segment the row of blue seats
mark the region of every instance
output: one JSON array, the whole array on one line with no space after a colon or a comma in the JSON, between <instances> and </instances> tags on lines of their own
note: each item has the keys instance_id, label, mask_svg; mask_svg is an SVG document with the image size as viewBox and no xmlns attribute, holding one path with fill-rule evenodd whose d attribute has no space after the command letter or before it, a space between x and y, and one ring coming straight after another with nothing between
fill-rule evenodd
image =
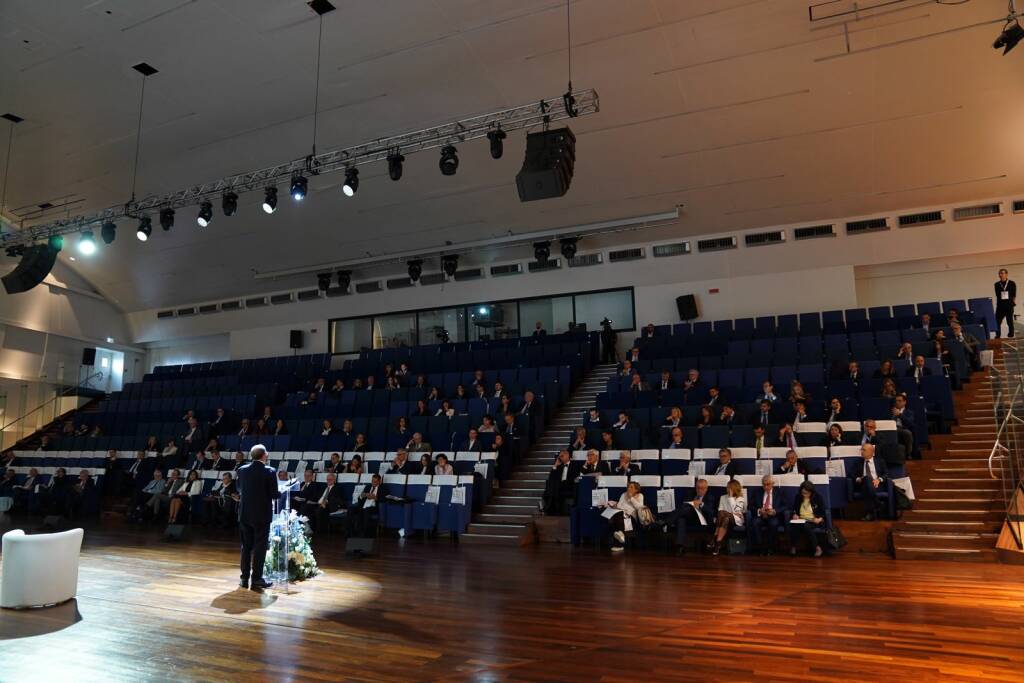
<instances>
[{"instance_id":1,"label":"row of blue seats","mask_svg":"<svg viewBox=\"0 0 1024 683\"><path fill-rule=\"evenodd\" d=\"M99 413L155 413L172 415L180 419L187 410L213 411L219 408L241 414L249 415L255 412L258 400L255 394L240 395L208 396L181 396L174 398L127 399L112 394L110 399L102 402L99 407Z\"/></svg>"},{"instance_id":2,"label":"row of blue seats","mask_svg":"<svg viewBox=\"0 0 1024 683\"><path fill-rule=\"evenodd\" d=\"M493 350L512 350L551 346L593 344L598 342L598 332L585 332L568 334L552 334L539 337L530 336L501 339L488 339L469 342L458 342L442 344L428 344L409 347L374 349L361 349L359 360L383 363L391 363L397 366L400 362L410 362L417 359L427 359L433 356L470 351Z\"/></svg>"},{"instance_id":3,"label":"row of blue seats","mask_svg":"<svg viewBox=\"0 0 1024 683\"><path fill-rule=\"evenodd\" d=\"M206 373L226 374L249 370L261 370L290 369L314 372L329 367L330 361L330 354L320 353L297 355L268 357L262 358L157 366L152 373L145 375L168 375L172 374L193 375L200 375Z\"/></svg>"}]
</instances>

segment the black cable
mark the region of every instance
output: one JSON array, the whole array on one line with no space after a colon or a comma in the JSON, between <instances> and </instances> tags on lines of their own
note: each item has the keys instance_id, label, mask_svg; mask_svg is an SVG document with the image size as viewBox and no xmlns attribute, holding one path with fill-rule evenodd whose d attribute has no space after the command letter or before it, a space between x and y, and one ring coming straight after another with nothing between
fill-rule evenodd
<instances>
[{"instance_id":1,"label":"black cable","mask_svg":"<svg viewBox=\"0 0 1024 683\"><path fill-rule=\"evenodd\" d=\"M570 16L571 0L567 0L566 5L567 27L567 41L568 63L568 77L569 89L571 92L572 74L572 61L571 52L572 48L571 37L571 18Z\"/></svg>"},{"instance_id":2,"label":"black cable","mask_svg":"<svg viewBox=\"0 0 1024 683\"><path fill-rule=\"evenodd\" d=\"M136 192L136 186L140 148L141 143L142 121L144 101L145 85L147 78L144 74L142 82L137 128L137 137L131 189L131 202L135 202Z\"/></svg>"},{"instance_id":3,"label":"black cable","mask_svg":"<svg viewBox=\"0 0 1024 683\"><path fill-rule=\"evenodd\" d=\"M318 121L318 108L319 84L322 38L323 15L319 16L319 27L318 44L316 66L316 78L314 104L314 119L312 149L312 156L316 156L316 145Z\"/></svg>"},{"instance_id":4,"label":"black cable","mask_svg":"<svg viewBox=\"0 0 1024 683\"><path fill-rule=\"evenodd\" d=\"M13 122L9 124L9 138L6 157L2 192L0 192L0 214L5 207L6 192L12 148L14 123Z\"/></svg>"}]
</instances>

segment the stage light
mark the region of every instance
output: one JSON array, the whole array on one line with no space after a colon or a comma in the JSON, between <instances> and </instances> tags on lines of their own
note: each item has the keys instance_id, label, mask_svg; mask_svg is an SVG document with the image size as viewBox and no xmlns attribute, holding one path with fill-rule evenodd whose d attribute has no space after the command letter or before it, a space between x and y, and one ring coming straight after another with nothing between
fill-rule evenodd
<instances>
[{"instance_id":1,"label":"stage light","mask_svg":"<svg viewBox=\"0 0 1024 683\"><path fill-rule=\"evenodd\" d=\"M561 253L566 260L571 260L575 257L577 252L578 238L574 237L570 238L563 238L560 240L561 248Z\"/></svg>"},{"instance_id":2,"label":"stage light","mask_svg":"<svg viewBox=\"0 0 1024 683\"><path fill-rule=\"evenodd\" d=\"M394 152L387 157L389 176L393 181L397 181L401 179L403 172L403 164L405 157L401 154L397 152Z\"/></svg>"},{"instance_id":3,"label":"stage light","mask_svg":"<svg viewBox=\"0 0 1024 683\"><path fill-rule=\"evenodd\" d=\"M48 240L49 246L54 250L58 252L62 250L64 245L64 239L63 235L52 235Z\"/></svg>"},{"instance_id":4,"label":"stage light","mask_svg":"<svg viewBox=\"0 0 1024 683\"><path fill-rule=\"evenodd\" d=\"M451 145L446 145L441 150L441 157L439 161L439 167L442 174L446 176L450 176L455 175L459 164L459 160L457 156L457 151L455 147Z\"/></svg>"},{"instance_id":5,"label":"stage light","mask_svg":"<svg viewBox=\"0 0 1024 683\"><path fill-rule=\"evenodd\" d=\"M534 253L536 261L541 262L547 262L550 257L550 241L534 242Z\"/></svg>"},{"instance_id":6,"label":"stage light","mask_svg":"<svg viewBox=\"0 0 1024 683\"><path fill-rule=\"evenodd\" d=\"M486 307L480 307L478 312L482 315L486 315L488 312L488 308Z\"/></svg>"},{"instance_id":7,"label":"stage light","mask_svg":"<svg viewBox=\"0 0 1024 683\"><path fill-rule=\"evenodd\" d=\"M323 273L317 273L318 286L319 290L327 292L329 290L332 278L332 274L329 272Z\"/></svg>"},{"instance_id":8,"label":"stage light","mask_svg":"<svg viewBox=\"0 0 1024 683\"><path fill-rule=\"evenodd\" d=\"M164 231L168 231L173 227L175 218L175 210L168 207L161 210L159 216L160 225Z\"/></svg>"},{"instance_id":9,"label":"stage light","mask_svg":"<svg viewBox=\"0 0 1024 683\"><path fill-rule=\"evenodd\" d=\"M993 48L997 49L1003 49L1003 56L1010 51L1024 38L1024 28L1015 20L1006 24L998 37L993 44Z\"/></svg>"},{"instance_id":10,"label":"stage light","mask_svg":"<svg viewBox=\"0 0 1024 683\"><path fill-rule=\"evenodd\" d=\"M301 175L292 176L290 192L292 197L295 201L300 201L306 197L308 186L307 179Z\"/></svg>"},{"instance_id":11,"label":"stage light","mask_svg":"<svg viewBox=\"0 0 1024 683\"><path fill-rule=\"evenodd\" d=\"M420 279L422 272L422 268L423 260L410 260L408 263L408 274L411 281L415 282Z\"/></svg>"},{"instance_id":12,"label":"stage light","mask_svg":"<svg viewBox=\"0 0 1024 683\"><path fill-rule=\"evenodd\" d=\"M101 227L101 237L104 243L108 245L114 241L116 237L116 225L111 221L105 221Z\"/></svg>"},{"instance_id":13,"label":"stage light","mask_svg":"<svg viewBox=\"0 0 1024 683\"><path fill-rule=\"evenodd\" d=\"M208 201L205 201L200 204L200 210L197 217L197 222L200 227L207 227L212 220L213 211L212 208L212 203Z\"/></svg>"},{"instance_id":14,"label":"stage light","mask_svg":"<svg viewBox=\"0 0 1024 683\"><path fill-rule=\"evenodd\" d=\"M136 234L138 241L147 242L152 232L151 219L147 216L145 216L140 219Z\"/></svg>"},{"instance_id":15,"label":"stage light","mask_svg":"<svg viewBox=\"0 0 1024 683\"><path fill-rule=\"evenodd\" d=\"M351 271L337 271L337 279L339 286L342 290L347 292L349 290L351 283Z\"/></svg>"},{"instance_id":16,"label":"stage light","mask_svg":"<svg viewBox=\"0 0 1024 683\"><path fill-rule=\"evenodd\" d=\"M265 198L262 207L265 213L272 214L276 210L277 202L277 189L274 185L269 187L265 188Z\"/></svg>"},{"instance_id":17,"label":"stage light","mask_svg":"<svg viewBox=\"0 0 1024 683\"><path fill-rule=\"evenodd\" d=\"M342 189L344 194L349 197L354 196L358 190L359 182L359 173L358 169L354 167L346 168L345 175L345 180Z\"/></svg>"},{"instance_id":18,"label":"stage light","mask_svg":"<svg viewBox=\"0 0 1024 683\"><path fill-rule=\"evenodd\" d=\"M91 230L84 230L81 233L78 243L78 249L80 253L87 256L95 253L97 247Z\"/></svg>"},{"instance_id":19,"label":"stage light","mask_svg":"<svg viewBox=\"0 0 1024 683\"><path fill-rule=\"evenodd\" d=\"M457 254L450 255L446 255L442 257L442 270L449 278L453 278L458 269L458 262L459 258Z\"/></svg>"},{"instance_id":20,"label":"stage light","mask_svg":"<svg viewBox=\"0 0 1024 683\"><path fill-rule=\"evenodd\" d=\"M224 194L222 198L222 208L224 215L229 217L233 215L237 212L238 202L238 196L236 193L229 191Z\"/></svg>"},{"instance_id":21,"label":"stage light","mask_svg":"<svg viewBox=\"0 0 1024 683\"><path fill-rule=\"evenodd\" d=\"M508 136L501 128L488 132L487 137L490 142L490 149L491 157L496 160L501 158L503 154L503 140Z\"/></svg>"},{"instance_id":22,"label":"stage light","mask_svg":"<svg viewBox=\"0 0 1024 683\"><path fill-rule=\"evenodd\" d=\"M6 256L14 258L18 258L22 257L26 253L26 249L25 245L14 245L6 249Z\"/></svg>"}]
</instances>

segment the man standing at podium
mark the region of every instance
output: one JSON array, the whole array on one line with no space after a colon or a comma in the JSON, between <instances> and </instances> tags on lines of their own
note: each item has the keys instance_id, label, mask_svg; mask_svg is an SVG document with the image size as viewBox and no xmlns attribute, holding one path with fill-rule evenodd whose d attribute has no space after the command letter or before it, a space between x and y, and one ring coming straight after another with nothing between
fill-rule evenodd
<instances>
[{"instance_id":1,"label":"man standing at podium","mask_svg":"<svg viewBox=\"0 0 1024 683\"><path fill-rule=\"evenodd\" d=\"M263 579L263 568L268 545L269 530L274 502L277 498L278 492L275 470L266 464L268 455L265 446L258 444L250 449L251 462L239 468L237 475L237 485L240 496L238 507L240 533L241 537L240 587L260 591L273 585Z\"/></svg>"}]
</instances>

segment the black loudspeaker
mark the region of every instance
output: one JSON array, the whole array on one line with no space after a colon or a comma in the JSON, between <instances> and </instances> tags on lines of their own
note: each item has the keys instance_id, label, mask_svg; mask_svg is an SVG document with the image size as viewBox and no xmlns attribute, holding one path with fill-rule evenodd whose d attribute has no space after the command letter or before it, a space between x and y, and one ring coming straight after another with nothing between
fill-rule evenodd
<instances>
[{"instance_id":1,"label":"black loudspeaker","mask_svg":"<svg viewBox=\"0 0 1024 683\"><path fill-rule=\"evenodd\" d=\"M181 524L169 524L166 528L163 536L164 540L182 540L185 532L185 526Z\"/></svg>"},{"instance_id":2,"label":"black loudspeaker","mask_svg":"<svg viewBox=\"0 0 1024 683\"><path fill-rule=\"evenodd\" d=\"M301 349L303 346L303 332L300 330L290 330L290 348L295 349Z\"/></svg>"},{"instance_id":3,"label":"black loudspeaker","mask_svg":"<svg viewBox=\"0 0 1024 683\"><path fill-rule=\"evenodd\" d=\"M46 244L32 246L25 250L19 263L15 269L1 278L5 289L8 294L18 293L27 291L40 284L51 270L59 252Z\"/></svg>"},{"instance_id":4,"label":"black loudspeaker","mask_svg":"<svg viewBox=\"0 0 1024 683\"><path fill-rule=\"evenodd\" d=\"M81 364L85 366L94 366L96 358L96 348L91 347L87 347L82 349L82 360Z\"/></svg>"},{"instance_id":5,"label":"black loudspeaker","mask_svg":"<svg viewBox=\"0 0 1024 683\"><path fill-rule=\"evenodd\" d=\"M696 300L693 294L677 297L676 302L680 319L684 321L696 319L699 315Z\"/></svg>"},{"instance_id":6,"label":"black loudspeaker","mask_svg":"<svg viewBox=\"0 0 1024 683\"><path fill-rule=\"evenodd\" d=\"M374 538L369 538L350 537L346 540L345 551L346 554L355 555L371 555L374 551Z\"/></svg>"},{"instance_id":7,"label":"black loudspeaker","mask_svg":"<svg viewBox=\"0 0 1024 683\"><path fill-rule=\"evenodd\" d=\"M60 529L64 522L61 515L49 515L44 517L42 524L43 529Z\"/></svg>"},{"instance_id":8,"label":"black loudspeaker","mask_svg":"<svg viewBox=\"0 0 1024 683\"><path fill-rule=\"evenodd\" d=\"M570 187L573 175L575 159L575 137L568 127L532 133L527 136L526 152L522 168L515 178L520 199L524 202L564 196Z\"/></svg>"}]
</instances>

